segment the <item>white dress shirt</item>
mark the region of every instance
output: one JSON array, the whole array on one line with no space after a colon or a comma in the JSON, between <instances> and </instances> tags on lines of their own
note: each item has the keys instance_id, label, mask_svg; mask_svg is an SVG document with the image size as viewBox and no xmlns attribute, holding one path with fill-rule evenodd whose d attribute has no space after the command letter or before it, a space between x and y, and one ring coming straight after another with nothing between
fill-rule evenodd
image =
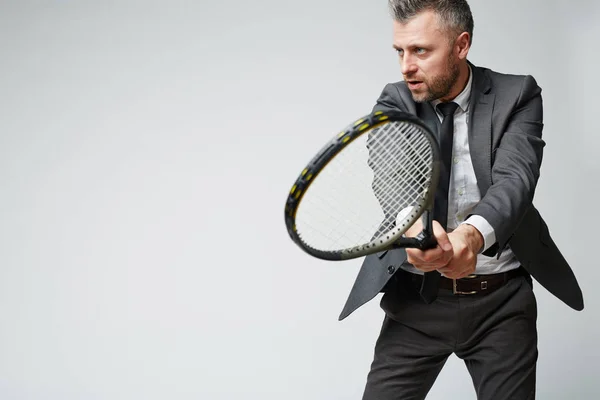
<instances>
[{"instance_id":1,"label":"white dress shirt","mask_svg":"<svg viewBox=\"0 0 600 400\"><path fill-rule=\"evenodd\" d=\"M491 225L482 217L478 215L472 215L467 220L463 219L469 214L481 199L480 193L470 155L468 136L470 98L472 83L472 73L469 66L469 79L465 88L453 101L458 104L454 117L453 155L449 190L447 224L447 231L450 232L455 229L461 224L466 223L475 227L482 235L484 239L484 245L477 257L475 274L490 274L504 272L519 267L519 263L511 249L507 247L502 253L499 259L481 254L496 242L495 232ZM402 268L414 273L423 273L406 261ZM443 121L443 116L436 107L440 103L439 99L431 102L440 120Z\"/></svg>"}]
</instances>

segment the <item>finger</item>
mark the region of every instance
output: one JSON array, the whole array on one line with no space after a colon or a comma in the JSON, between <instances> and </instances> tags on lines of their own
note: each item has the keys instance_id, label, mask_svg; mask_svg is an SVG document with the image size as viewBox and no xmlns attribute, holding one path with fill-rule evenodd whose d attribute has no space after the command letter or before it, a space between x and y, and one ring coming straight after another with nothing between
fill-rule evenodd
<instances>
[{"instance_id":1,"label":"finger","mask_svg":"<svg viewBox=\"0 0 600 400\"><path fill-rule=\"evenodd\" d=\"M433 233L439 246L443 251L448 252L452 250L452 245L445 230L439 223L439 222L434 220L432 224L433 229Z\"/></svg>"},{"instance_id":2,"label":"finger","mask_svg":"<svg viewBox=\"0 0 600 400\"><path fill-rule=\"evenodd\" d=\"M434 266L420 265L415 265L413 264L414 267L419 270L423 272L429 272L439 270L438 267Z\"/></svg>"},{"instance_id":3,"label":"finger","mask_svg":"<svg viewBox=\"0 0 600 400\"><path fill-rule=\"evenodd\" d=\"M438 271L446 277L450 279L459 279L460 274L452 268L448 268L444 267L445 268L439 268Z\"/></svg>"},{"instance_id":4,"label":"finger","mask_svg":"<svg viewBox=\"0 0 600 400\"><path fill-rule=\"evenodd\" d=\"M431 249L424 250L414 249L406 249L407 255L407 261L422 271L431 271L444 266L451 260L453 255L452 246L447 234L442 226L437 221L433 221L432 228L437 242L437 246ZM422 229L422 224L419 219L410 229Z\"/></svg>"},{"instance_id":5,"label":"finger","mask_svg":"<svg viewBox=\"0 0 600 400\"><path fill-rule=\"evenodd\" d=\"M438 273L439 271L444 276L449 279L459 279L465 277L461 274L451 270L446 272L442 272L442 271L438 269Z\"/></svg>"},{"instance_id":6,"label":"finger","mask_svg":"<svg viewBox=\"0 0 600 400\"><path fill-rule=\"evenodd\" d=\"M407 249L407 261L414 265L416 264L438 268L446 264L448 260L444 251L440 248L436 246L435 248L429 249L424 251L417 249Z\"/></svg>"},{"instance_id":7,"label":"finger","mask_svg":"<svg viewBox=\"0 0 600 400\"><path fill-rule=\"evenodd\" d=\"M438 271L443 274L447 277L453 279L460 279L470 275L470 274L474 273L475 269L475 263L471 266L461 262L456 262L456 260L453 260L445 266L441 268L438 268Z\"/></svg>"}]
</instances>

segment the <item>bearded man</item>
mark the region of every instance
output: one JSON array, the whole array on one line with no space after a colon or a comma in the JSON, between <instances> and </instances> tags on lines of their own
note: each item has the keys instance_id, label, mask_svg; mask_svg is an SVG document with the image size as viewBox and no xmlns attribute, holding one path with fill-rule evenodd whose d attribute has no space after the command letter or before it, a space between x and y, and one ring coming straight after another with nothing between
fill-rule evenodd
<instances>
[{"instance_id":1,"label":"bearded man","mask_svg":"<svg viewBox=\"0 0 600 400\"><path fill-rule=\"evenodd\" d=\"M541 90L533 77L503 74L473 65L466 59L473 39L473 18L466 0L389 0L393 18L393 46L398 54L403 80L386 85L373 110L398 110L419 116L438 136L443 163L438 192L435 199L434 230L438 245L431 250L405 249L391 250L366 257L341 315L341 320L383 291L381 306L385 314L362 400L424 399L451 353L463 359L470 374L479 400L535 399L537 351L537 304L532 288L534 279L573 309L583 310L583 296L574 274L552 239L546 224L532 203L540 171L544 142L542 138L543 116ZM423 229L419 221L407 232L406 236L415 236Z\"/></svg>"}]
</instances>

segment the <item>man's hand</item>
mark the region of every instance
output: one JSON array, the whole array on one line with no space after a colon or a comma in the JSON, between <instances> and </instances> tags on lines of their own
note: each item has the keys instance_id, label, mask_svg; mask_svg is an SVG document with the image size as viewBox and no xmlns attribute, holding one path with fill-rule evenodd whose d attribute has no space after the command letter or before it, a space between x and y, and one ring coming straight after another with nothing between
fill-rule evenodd
<instances>
[{"instance_id":1,"label":"man's hand","mask_svg":"<svg viewBox=\"0 0 600 400\"><path fill-rule=\"evenodd\" d=\"M440 268L446 266L453 256L453 246L448 236L443 228L437 221L433 221L433 233L437 242L437 247L423 251L418 249L410 248L406 248L407 257L407 261L423 272L429 272ZM408 237L414 237L420 233L423 229L422 221L420 218L404 235Z\"/></svg>"},{"instance_id":2,"label":"man's hand","mask_svg":"<svg viewBox=\"0 0 600 400\"><path fill-rule=\"evenodd\" d=\"M448 238L453 248L453 258L445 265L437 270L448 278L455 279L459 279L474 273L476 267L477 255L485 242L481 234L474 226L467 224L462 224L455 230L448 234Z\"/></svg>"}]
</instances>

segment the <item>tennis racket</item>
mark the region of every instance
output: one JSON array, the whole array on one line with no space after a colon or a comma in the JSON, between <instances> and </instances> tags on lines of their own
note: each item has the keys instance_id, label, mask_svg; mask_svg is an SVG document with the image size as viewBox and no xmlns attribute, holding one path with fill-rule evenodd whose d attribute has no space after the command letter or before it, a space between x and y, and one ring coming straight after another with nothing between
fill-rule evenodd
<instances>
[{"instance_id":1,"label":"tennis racket","mask_svg":"<svg viewBox=\"0 0 600 400\"><path fill-rule=\"evenodd\" d=\"M419 119L413 115L397 111L376 111L354 122L329 141L310 161L293 184L285 204L285 223L291 239L303 250L312 256L326 260L343 260L355 258L395 248L414 248L425 249L435 247L437 243L433 235L432 222L432 213L440 166L439 146L431 130ZM423 231L413 239L402 236L418 219L422 217Z\"/></svg>"}]
</instances>

